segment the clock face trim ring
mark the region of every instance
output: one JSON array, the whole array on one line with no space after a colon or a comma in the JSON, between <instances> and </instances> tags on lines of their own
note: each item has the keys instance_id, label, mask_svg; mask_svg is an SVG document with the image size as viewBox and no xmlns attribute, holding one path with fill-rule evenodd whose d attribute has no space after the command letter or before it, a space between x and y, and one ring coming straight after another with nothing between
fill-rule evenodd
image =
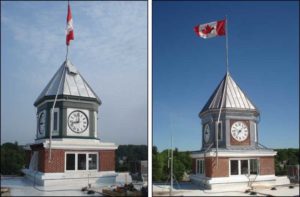
<instances>
[{"instance_id":1,"label":"clock face trim ring","mask_svg":"<svg viewBox=\"0 0 300 197\"><path fill-rule=\"evenodd\" d=\"M44 134L45 130L45 112L41 112L39 115L38 124L38 130L39 134Z\"/></svg>"},{"instance_id":2,"label":"clock face trim ring","mask_svg":"<svg viewBox=\"0 0 300 197\"><path fill-rule=\"evenodd\" d=\"M210 135L210 129L209 124L205 124L204 129L204 141L207 143L209 141Z\"/></svg>"},{"instance_id":3,"label":"clock face trim ring","mask_svg":"<svg viewBox=\"0 0 300 197\"><path fill-rule=\"evenodd\" d=\"M245 141L248 137L249 135L248 126L242 121L237 121L233 123L231 127L231 136L236 140L239 142Z\"/></svg>"},{"instance_id":4,"label":"clock face trim ring","mask_svg":"<svg viewBox=\"0 0 300 197\"><path fill-rule=\"evenodd\" d=\"M68 117L68 126L72 132L79 134L85 132L87 129L89 125L89 120L87 115L82 111L78 110L75 110L71 112ZM71 121L74 120L75 116L77 116L77 120L75 121ZM77 125L77 129L74 125L74 124ZM83 124L79 124L82 122L83 122ZM74 114L78 113L77 114L77 115Z\"/></svg>"}]
</instances>

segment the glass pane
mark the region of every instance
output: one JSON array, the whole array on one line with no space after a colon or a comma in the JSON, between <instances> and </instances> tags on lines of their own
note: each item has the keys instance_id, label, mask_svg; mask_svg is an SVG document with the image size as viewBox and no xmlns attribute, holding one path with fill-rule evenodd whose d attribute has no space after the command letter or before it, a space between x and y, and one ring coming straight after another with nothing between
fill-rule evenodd
<instances>
[{"instance_id":1,"label":"glass pane","mask_svg":"<svg viewBox=\"0 0 300 197\"><path fill-rule=\"evenodd\" d=\"M241 174L248 174L248 160L241 160Z\"/></svg>"},{"instance_id":2,"label":"glass pane","mask_svg":"<svg viewBox=\"0 0 300 197\"><path fill-rule=\"evenodd\" d=\"M200 168L199 173L202 174L203 172L202 171L203 165L202 160L199 161L200 165Z\"/></svg>"},{"instance_id":3,"label":"glass pane","mask_svg":"<svg viewBox=\"0 0 300 197\"><path fill-rule=\"evenodd\" d=\"M218 140L221 140L222 124L220 123L218 123Z\"/></svg>"},{"instance_id":4,"label":"glass pane","mask_svg":"<svg viewBox=\"0 0 300 197\"><path fill-rule=\"evenodd\" d=\"M251 159L250 162L250 174L257 174L258 172L258 164L257 166L258 162L257 164L258 161L255 159Z\"/></svg>"},{"instance_id":5,"label":"glass pane","mask_svg":"<svg viewBox=\"0 0 300 197\"><path fill-rule=\"evenodd\" d=\"M86 154L78 154L78 170L86 170Z\"/></svg>"},{"instance_id":6,"label":"glass pane","mask_svg":"<svg viewBox=\"0 0 300 197\"><path fill-rule=\"evenodd\" d=\"M75 170L75 154L67 154L66 157L66 170Z\"/></svg>"},{"instance_id":7,"label":"glass pane","mask_svg":"<svg viewBox=\"0 0 300 197\"><path fill-rule=\"evenodd\" d=\"M97 168L97 155L95 154L89 154L89 160L88 158L89 162L89 170L96 170Z\"/></svg>"},{"instance_id":8,"label":"glass pane","mask_svg":"<svg viewBox=\"0 0 300 197\"><path fill-rule=\"evenodd\" d=\"M58 118L58 113L56 112L54 112L54 123L53 130L55 130L56 132L57 128Z\"/></svg>"},{"instance_id":9,"label":"glass pane","mask_svg":"<svg viewBox=\"0 0 300 197\"><path fill-rule=\"evenodd\" d=\"M238 175L238 160L231 160L230 163L231 171L231 175Z\"/></svg>"}]
</instances>

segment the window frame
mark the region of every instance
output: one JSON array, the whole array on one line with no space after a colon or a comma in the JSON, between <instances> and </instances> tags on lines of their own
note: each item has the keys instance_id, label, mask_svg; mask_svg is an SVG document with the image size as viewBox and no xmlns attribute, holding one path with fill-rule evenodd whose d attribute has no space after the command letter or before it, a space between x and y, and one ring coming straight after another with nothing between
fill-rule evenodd
<instances>
[{"instance_id":1,"label":"window frame","mask_svg":"<svg viewBox=\"0 0 300 197\"><path fill-rule=\"evenodd\" d=\"M87 172L98 171L99 169L99 161L100 163L99 154L98 152L70 152L66 151L64 157L64 171L67 172ZM67 170L67 155L69 154L74 154L75 156L75 161L74 159L75 165L75 169L73 170ZM78 168L78 155L81 154L85 154L86 162L86 169L80 170ZM91 169L90 171L89 160L89 155L96 155L96 169Z\"/></svg>"},{"instance_id":2,"label":"window frame","mask_svg":"<svg viewBox=\"0 0 300 197\"><path fill-rule=\"evenodd\" d=\"M215 122L215 127L218 141L222 141L223 139L223 134L222 129L223 131L223 126L222 121L218 121L220 122ZM220 139L219 136L219 123L220 125L220 131L221 129L220 134Z\"/></svg>"},{"instance_id":3,"label":"window frame","mask_svg":"<svg viewBox=\"0 0 300 197\"><path fill-rule=\"evenodd\" d=\"M205 164L204 159L196 159L196 174L201 175L205 175ZM202 164L201 166L200 164L201 162ZM200 173L199 170L199 168L200 169ZM198 163L199 162L199 165ZM201 170L200 168L201 167Z\"/></svg>"},{"instance_id":4,"label":"window frame","mask_svg":"<svg viewBox=\"0 0 300 197\"><path fill-rule=\"evenodd\" d=\"M260 161L259 158L232 158L228 160L229 164L228 162L229 170L229 176L244 176L249 174L250 175L260 175L260 171L259 166ZM231 172L231 161L233 160L237 160L238 162L238 174L236 175L232 175ZM243 160L247 160L248 164L247 163L248 167L248 173L246 174L242 174L241 171L242 171L241 166L241 161ZM256 160L256 169L257 173L255 174L251 174L251 163L250 161L252 160Z\"/></svg>"},{"instance_id":5,"label":"window frame","mask_svg":"<svg viewBox=\"0 0 300 197\"><path fill-rule=\"evenodd\" d=\"M53 136L57 136L59 135L60 121L60 109L58 108L54 108L53 113L53 118L51 114L50 115L51 119L50 117L52 129L52 134ZM57 113L57 128L55 131L54 126L54 114ZM51 108L50 113L52 113L52 109Z\"/></svg>"}]
</instances>

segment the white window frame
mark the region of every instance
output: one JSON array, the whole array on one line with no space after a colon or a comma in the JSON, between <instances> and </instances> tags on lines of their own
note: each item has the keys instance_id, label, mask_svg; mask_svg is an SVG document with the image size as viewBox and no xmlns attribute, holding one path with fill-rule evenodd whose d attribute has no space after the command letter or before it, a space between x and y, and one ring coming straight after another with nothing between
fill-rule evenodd
<instances>
[{"instance_id":1,"label":"white window frame","mask_svg":"<svg viewBox=\"0 0 300 197\"><path fill-rule=\"evenodd\" d=\"M244 176L247 174L241 174L241 160L247 160L248 162L248 175L250 172L250 164L251 166L250 160L254 159L257 160L257 175L260 175L259 162L260 162L258 158L231 158L233 159L229 159L229 165L228 163L229 169L229 176ZM231 175L231 160L237 160L238 162L238 174L236 175ZM256 175L254 174L249 174L251 175Z\"/></svg>"},{"instance_id":2,"label":"white window frame","mask_svg":"<svg viewBox=\"0 0 300 197\"><path fill-rule=\"evenodd\" d=\"M54 108L53 113L53 118L50 114L51 119L52 131L52 136L57 136L59 135L60 121L60 117L59 110L60 112L59 108ZM54 113L57 113L57 128L55 131L54 128ZM52 112L52 108L50 112L51 114Z\"/></svg>"},{"instance_id":3,"label":"white window frame","mask_svg":"<svg viewBox=\"0 0 300 197\"><path fill-rule=\"evenodd\" d=\"M97 126L99 125L97 124L98 118L98 114L95 110L94 112L94 127L95 133L94 134L95 138L97 138L97 134L98 130Z\"/></svg>"},{"instance_id":4,"label":"white window frame","mask_svg":"<svg viewBox=\"0 0 300 197\"><path fill-rule=\"evenodd\" d=\"M90 172L94 171L98 171L99 167L99 153L97 152L65 152L64 161L65 161L64 164L64 171L67 172L83 172L87 171ZM68 170L66 169L67 165L67 154L75 154L75 169L73 170ZM86 169L84 170L78 170L78 154L85 154L86 156ZM96 169L89 170L89 154L95 154L96 156Z\"/></svg>"},{"instance_id":5,"label":"white window frame","mask_svg":"<svg viewBox=\"0 0 300 197\"><path fill-rule=\"evenodd\" d=\"M205 174L205 164L204 159L196 159L196 174L203 175ZM199 168L200 165L201 167L200 163L201 161L202 163L202 168L200 169L200 173L199 171L200 166ZM199 166L198 167L198 162L199 162ZM202 174L201 172L202 170Z\"/></svg>"},{"instance_id":6,"label":"white window frame","mask_svg":"<svg viewBox=\"0 0 300 197\"><path fill-rule=\"evenodd\" d=\"M219 121L220 125L222 126L220 126L221 130L220 135L220 139L218 139L218 141L222 141L223 139L223 131L222 133L223 128L222 121ZM219 130L218 123L218 122L215 122L215 126L217 137L216 135L217 139L219 135L218 136L219 131L218 128Z\"/></svg>"},{"instance_id":7,"label":"white window frame","mask_svg":"<svg viewBox=\"0 0 300 197\"><path fill-rule=\"evenodd\" d=\"M254 141L257 142L257 126L255 122L254 124L254 133L255 137L254 135Z\"/></svg>"}]
</instances>

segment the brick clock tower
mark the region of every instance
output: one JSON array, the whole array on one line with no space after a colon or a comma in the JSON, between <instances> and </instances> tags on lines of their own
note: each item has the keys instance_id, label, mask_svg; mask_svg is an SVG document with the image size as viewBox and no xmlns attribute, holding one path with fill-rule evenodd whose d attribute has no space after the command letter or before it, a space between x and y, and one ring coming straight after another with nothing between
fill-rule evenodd
<instances>
[{"instance_id":1,"label":"brick clock tower","mask_svg":"<svg viewBox=\"0 0 300 197\"><path fill-rule=\"evenodd\" d=\"M37 128L35 142L26 146L26 167L23 171L29 179L34 180L35 184L46 186L51 185L70 184L87 185L87 182L92 183L107 183L114 182L116 176L115 169L115 151L117 147L114 143L101 142L97 135L98 108L101 104L100 99L87 83L72 63L67 59L58 70L33 104L37 108L36 121ZM57 100L52 114L53 103ZM50 140L50 131L52 131L52 140Z\"/></svg>"},{"instance_id":2,"label":"brick clock tower","mask_svg":"<svg viewBox=\"0 0 300 197\"><path fill-rule=\"evenodd\" d=\"M227 72L223 79L199 114L202 122L202 150L191 152L193 171L191 178L192 181L209 189L219 187L239 185L247 185L250 180L258 183L271 184L275 182L274 159L276 152L271 149L265 147L258 142L258 135L259 111L246 95L239 87L228 72Z\"/></svg>"}]
</instances>

